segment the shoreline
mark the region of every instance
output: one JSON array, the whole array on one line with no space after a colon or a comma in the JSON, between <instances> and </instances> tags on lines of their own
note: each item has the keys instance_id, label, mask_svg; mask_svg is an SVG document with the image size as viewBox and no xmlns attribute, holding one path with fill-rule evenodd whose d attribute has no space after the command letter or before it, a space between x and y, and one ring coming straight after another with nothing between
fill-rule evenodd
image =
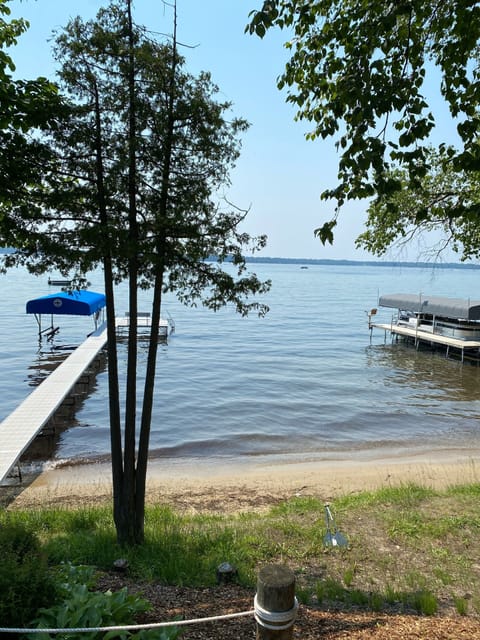
<instances>
[{"instance_id":1,"label":"shoreline","mask_svg":"<svg viewBox=\"0 0 480 640\"><path fill-rule=\"evenodd\" d=\"M429 488L440 490L453 486L480 482L480 449L474 448L468 451L462 448L398 453L379 451L333 458L289 459L266 456L256 460L220 459L153 459L149 461L146 497L147 504L169 504L182 511L228 512L257 511L295 496L311 496L327 502L339 496L412 483ZM8 502L8 509L36 508L59 506L70 508L110 503L112 494L111 471L110 462L68 465L44 470L38 475L27 478L23 486L0 488L1 493L12 493Z\"/></svg>"}]
</instances>

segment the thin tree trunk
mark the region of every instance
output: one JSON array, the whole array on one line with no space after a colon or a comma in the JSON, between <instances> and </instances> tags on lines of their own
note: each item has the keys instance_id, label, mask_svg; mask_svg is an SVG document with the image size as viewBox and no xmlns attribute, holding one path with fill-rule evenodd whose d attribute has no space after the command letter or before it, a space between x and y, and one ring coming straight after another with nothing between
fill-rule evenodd
<instances>
[{"instance_id":1,"label":"thin tree trunk","mask_svg":"<svg viewBox=\"0 0 480 640\"><path fill-rule=\"evenodd\" d=\"M104 232L103 241L103 257L104 281L106 300L107 324L107 344L110 434L111 446L112 479L114 502L114 519L117 524L116 516L121 499L123 478L121 428L118 365L116 338L113 274L111 251L110 223L107 209L104 179L104 173L101 113L97 84L93 87L95 103L95 138L96 160L96 182L100 222L101 228Z\"/></svg>"},{"instance_id":2,"label":"thin tree trunk","mask_svg":"<svg viewBox=\"0 0 480 640\"><path fill-rule=\"evenodd\" d=\"M137 464L136 515L138 526L143 528L145 508L146 480L152 415L156 368L158 349L158 342L161 306L163 279L163 268L159 268L154 285L154 293L152 305L151 329L145 380L141 425L138 452Z\"/></svg>"}]
</instances>

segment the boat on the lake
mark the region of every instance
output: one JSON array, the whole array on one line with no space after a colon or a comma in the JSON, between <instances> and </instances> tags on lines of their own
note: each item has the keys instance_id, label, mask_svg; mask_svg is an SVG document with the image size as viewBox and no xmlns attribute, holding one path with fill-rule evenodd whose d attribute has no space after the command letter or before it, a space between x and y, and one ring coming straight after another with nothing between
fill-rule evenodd
<instances>
[{"instance_id":1,"label":"boat on the lake","mask_svg":"<svg viewBox=\"0 0 480 640\"><path fill-rule=\"evenodd\" d=\"M63 279L55 279L49 278L48 281L48 285L53 286L71 287L72 283L72 281L71 280Z\"/></svg>"},{"instance_id":2,"label":"boat on the lake","mask_svg":"<svg viewBox=\"0 0 480 640\"><path fill-rule=\"evenodd\" d=\"M417 349L420 344L440 345L445 347L448 356L452 347L454 352L461 353L462 362L466 354L476 359L480 358L480 300L468 300L425 295L399 294L388 294L379 297L378 306L395 309L389 324L373 322L372 318L376 315L378 309L373 309L368 312L369 324L369 329L378 328L391 332L392 337L399 336L413 340Z\"/></svg>"}]
</instances>

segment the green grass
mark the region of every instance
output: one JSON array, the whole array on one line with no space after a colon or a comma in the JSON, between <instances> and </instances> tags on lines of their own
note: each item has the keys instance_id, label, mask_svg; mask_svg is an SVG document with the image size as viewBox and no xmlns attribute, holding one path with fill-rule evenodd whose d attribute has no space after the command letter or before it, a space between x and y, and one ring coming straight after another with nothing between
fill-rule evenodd
<instances>
[{"instance_id":1,"label":"green grass","mask_svg":"<svg viewBox=\"0 0 480 640\"><path fill-rule=\"evenodd\" d=\"M463 486L440 492L408 484L404 486L346 496L331 504L338 528L349 540L349 548L325 548L323 541L325 533L324 504L316 498L297 497L271 508L268 512L231 515L190 515L177 512L166 505L146 508L145 545L125 550L117 546L110 507L84 508L74 511L55 508L20 511L0 511L0 526L8 522L20 522L36 532L51 564L66 562L91 565L108 571L116 558L128 559L131 576L136 579L188 586L209 586L215 583L217 566L226 560L237 567L240 583L253 587L259 567L269 563L285 563L293 569L297 578L297 591L302 602L325 607L336 606L369 608L378 611L392 607L433 615L440 609L463 615L478 615L480 611L480 527L479 509L480 485Z\"/></svg>"}]
</instances>

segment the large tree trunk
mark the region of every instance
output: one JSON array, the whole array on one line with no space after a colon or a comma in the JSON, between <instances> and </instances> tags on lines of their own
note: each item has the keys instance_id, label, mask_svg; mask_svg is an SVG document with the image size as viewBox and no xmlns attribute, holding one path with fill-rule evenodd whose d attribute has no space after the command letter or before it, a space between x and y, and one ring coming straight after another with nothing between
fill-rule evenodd
<instances>
[{"instance_id":1,"label":"large tree trunk","mask_svg":"<svg viewBox=\"0 0 480 640\"><path fill-rule=\"evenodd\" d=\"M136 413L137 391L137 325L138 303L137 289L138 271L138 234L136 197L137 193L136 126L135 65L133 26L131 8L131 0L127 0L129 50L128 57L129 61L128 70L129 114L127 139L128 145L128 213L129 247L128 269L129 279L129 307L130 321L128 339L127 374L125 412L124 467L121 503L115 503L115 520L117 527L117 537L120 544L127 545L142 543L144 539L144 523L137 518L136 509Z\"/></svg>"},{"instance_id":2,"label":"large tree trunk","mask_svg":"<svg viewBox=\"0 0 480 640\"><path fill-rule=\"evenodd\" d=\"M165 149L160 195L160 202L156 220L161 223L157 227L158 236L156 246L157 260L152 307L152 320L142 410L141 426L137 466L137 483L136 506L137 519L143 523L144 519L146 482L153 403L158 346L158 338L161 313L162 290L164 278L165 244L165 226L168 212L167 208L170 179L174 130L175 80L177 58L176 53L176 4L174 4L173 60L170 72L167 121L167 128L164 145Z\"/></svg>"}]
</instances>

